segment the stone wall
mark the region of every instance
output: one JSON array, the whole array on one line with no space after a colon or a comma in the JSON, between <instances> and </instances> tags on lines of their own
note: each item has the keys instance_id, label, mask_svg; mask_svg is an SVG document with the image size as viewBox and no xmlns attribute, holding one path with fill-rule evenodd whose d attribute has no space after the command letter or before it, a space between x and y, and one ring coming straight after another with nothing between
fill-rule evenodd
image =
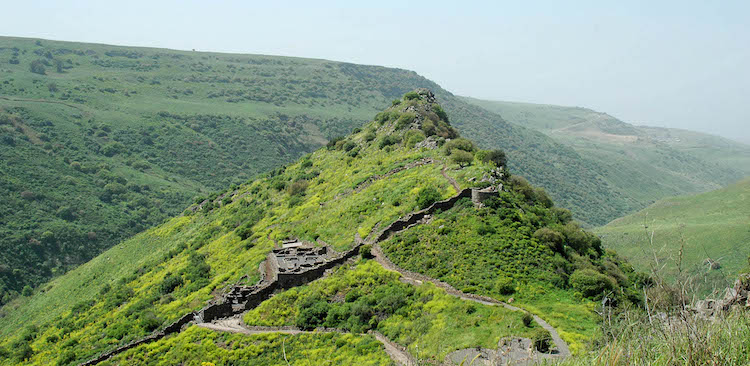
<instances>
[{"instance_id":1,"label":"stone wall","mask_svg":"<svg viewBox=\"0 0 750 366\"><path fill-rule=\"evenodd\" d=\"M183 326L193 321L194 317L194 313L189 313L179 319L166 327L161 331L152 334L146 337L140 339L119 347L113 350L103 353L96 358L80 364L82 366L89 366L97 364L106 360L118 354L146 343L158 340L170 334L179 332Z\"/></svg>"},{"instance_id":2,"label":"stone wall","mask_svg":"<svg viewBox=\"0 0 750 366\"><path fill-rule=\"evenodd\" d=\"M379 242L387 239L392 234L403 230L413 225L415 225L427 215L432 214L439 210L444 211L453 207L460 199L472 197L472 189L464 189L456 195L446 200L436 202L424 209L413 213L397 220L384 229L375 237L374 241Z\"/></svg>"}]
</instances>

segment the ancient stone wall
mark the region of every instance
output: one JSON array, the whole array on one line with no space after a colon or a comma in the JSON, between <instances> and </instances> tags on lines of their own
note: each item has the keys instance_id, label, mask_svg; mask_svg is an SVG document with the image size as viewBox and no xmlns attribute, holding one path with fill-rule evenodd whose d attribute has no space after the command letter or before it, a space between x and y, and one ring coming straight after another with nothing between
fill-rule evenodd
<instances>
[{"instance_id":1,"label":"ancient stone wall","mask_svg":"<svg viewBox=\"0 0 750 366\"><path fill-rule=\"evenodd\" d=\"M405 229L416 224L427 215L432 214L439 210L444 211L451 208L461 199L471 197L472 193L472 189L464 189L456 195L446 200L436 202L424 209L413 213L397 220L382 230L380 234L375 237L375 242L379 242L387 239L392 234Z\"/></svg>"}]
</instances>

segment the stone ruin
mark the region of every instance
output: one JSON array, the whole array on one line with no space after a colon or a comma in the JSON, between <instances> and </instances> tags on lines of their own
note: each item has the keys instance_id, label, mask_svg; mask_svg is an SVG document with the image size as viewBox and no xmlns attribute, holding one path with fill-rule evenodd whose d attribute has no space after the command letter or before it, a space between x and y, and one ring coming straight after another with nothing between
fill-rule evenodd
<instances>
[{"instance_id":1,"label":"stone ruin","mask_svg":"<svg viewBox=\"0 0 750 366\"><path fill-rule=\"evenodd\" d=\"M504 177L503 166L490 170L489 174L485 174L479 181L481 183L485 182L490 184L485 188L473 188L471 194L472 202L476 205L480 205L485 201L491 197L497 197L503 189L502 178Z\"/></svg>"},{"instance_id":2,"label":"stone ruin","mask_svg":"<svg viewBox=\"0 0 750 366\"><path fill-rule=\"evenodd\" d=\"M308 270L325 263L330 257L330 251L328 247L314 247L292 246L288 246L280 249L273 249L268 256L268 265L272 266L279 273L297 273Z\"/></svg>"},{"instance_id":3,"label":"stone ruin","mask_svg":"<svg viewBox=\"0 0 750 366\"><path fill-rule=\"evenodd\" d=\"M724 298L719 300L713 299L699 300L692 309L692 310L701 315L710 318L734 309L742 309L750 311L750 274L745 274L735 281L734 286L726 289Z\"/></svg>"}]
</instances>

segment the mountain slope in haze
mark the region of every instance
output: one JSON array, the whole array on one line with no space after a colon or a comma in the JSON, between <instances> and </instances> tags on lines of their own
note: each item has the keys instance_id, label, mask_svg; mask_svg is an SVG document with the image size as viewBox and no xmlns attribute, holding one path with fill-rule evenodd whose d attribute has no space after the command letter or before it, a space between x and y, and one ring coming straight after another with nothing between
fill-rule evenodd
<instances>
[{"instance_id":1,"label":"mountain slope in haze","mask_svg":"<svg viewBox=\"0 0 750 366\"><path fill-rule=\"evenodd\" d=\"M715 191L694 195L668 198L659 201L641 211L616 220L595 231L607 245L630 259L635 266L642 270L646 270L666 264L665 274L670 278L675 278L677 269L676 265L680 247L684 245L683 271L706 282L701 288L704 293L716 289L723 290L736 279L737 274L747 266L750 253L750 178L740 182ZM656 257L661 263L654 263Z\"/></svg>"},{"instance_id":2,"label":"mountain slope in haze","mask_svg":"<svg viewBox=\"0 0 750 366\"><path fill-rule=\"evenodd\" d=\"M610 186L631 204L631 208L639 209L656 200L669 196L713 190L734 182L750 174L750 146L719 137L695 132L673 129L635 126L621 121L609 115L584 108L509 102L486 101L470 98L461 99L500 114L510 122L538 130L558 142L574 149L585 159L595 165Z\"/></svg>"},{"instance_id":3,"label":"mountain slope in haze","mask_svg":"<svg viewBox=\"0 0 750 366\"><path fill-rule=\"evenodd\" d=\"M555 207L545 192L502 169L503 155L477 149L470 140L462 140L428 90L408 93L357 132L335 141L290 165L275 170L194 206L181 215L115 246L85 264L49 282L31 297L19 299L4 307L0 323L0 353L4 364L74 364L139 338L204 305L233 283L254 283L260 278L259 265L269 251L290 237L316 246L327 245L339 252L355 247L357 237L370 238L399 218L470 188L503 185L502 191L479 208L466 196L420 224L406 229L385 248L399 264L411 248L414 230L426 230L434 246L421 257L431 264L414 270L439 277L462 290L501 299L513 296L542 318L549 319L576 351L594 334L598 323L592 310L602 291L611 291L619 303L639 302L635 287L641 277L611 252L604 252L598 239L571 221L570 211ZM433 363L455 348L497 343L499 335L509 334L523 335L531 331L508 309L465 303L428 284L417 287L406 286L392 273L364 260L349 271L345 266L328 278L278 294L257 308L276 311L285 316L265 318L263 310L247 316L245 321L295 322L299 325L336 327L358 332L375 329ZM170 360L221 355L228 339L192 329L125 353L121 363L138 363L146 354L154 361L170 355ZM256 352L278 350L278 340L258 338ZM348 350L361 342L364 352L374 351L369 342L340 339L341 346ZM335 341L328 339L307 346L329 351ZM442 272L444 262L452 262L455 273ZM304 338L294 338L293 343L304 342Z\"/></svg>"},{"instance_id":4,"label":"mountain slope in haze","mask_svg":"<svg viewBox=\"0 0 750 366\"><path fill-rule=\"evenodd\" d=\"M506 123L500 116L466 103L414 72L398 69L298 58L179 51L2 37L0 43L0 193L9 199L0 200L0 301L4 301L78 265L121 240L182 211L195 197L197 201L210 197L209 192L246 181L257 174L289 162L362 124L408 90L423 86L433 89L457 128L486 148L503 148L511 157L510 168L535 184L544 186L561 206L574 210L577 219L590 224L602 224L633 209L630 204L604 180L597 166L582 159L578 153L537 132Z\"/></svg>"}]
</instances>

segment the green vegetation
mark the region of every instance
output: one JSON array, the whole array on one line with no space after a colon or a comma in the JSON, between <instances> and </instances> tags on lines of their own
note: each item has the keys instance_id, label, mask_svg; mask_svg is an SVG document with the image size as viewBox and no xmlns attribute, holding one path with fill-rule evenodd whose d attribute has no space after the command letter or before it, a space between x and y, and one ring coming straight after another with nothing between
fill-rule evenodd
<instances>
[{"instance_id":1,"label":"green vegetation","mask_svg":"<svg viewBox=\"0 0 750 366\"><path fill-rule=\"evenodd\" d=\"M418 86L433 89L445 108L432 104L418 131L402 136L409 147L428 137L451 139L457 136L448 119L448 111L457 128L484 148L503 148L510 157L510 168L538 185L543 185L562 207L573 208L580 220L590 224L603 224L634 208L622 202L621 194L601 180L597 168L573 150L533 131L504 122L499 116L465 102L411 71L298 58L190 52L0 37L0 69L4 77L0 82L0 153L4 157L0 167L0 192L5 198L0 204L0 253L0 302L7 302L29 284L32 288L81 264L120 241L181 212L192 201L211 197L209 192L245 182L263 172L293 160L364 123L385 106L416 101L415 97L393 100ZM375 117L379 125L396 121L402 129L414 122L409 115L388 111ZM389 138L381 139L382 149L402 142ZM469 164L467 155L459 153L456 163ZM376 140L373 129L362 137L368 142ZM360 152L354 147L347 153L354 157Z\"/></svg>"},{"instance_id":2,"label":"green vegetation","mask_svg":"<svg viewBox=\"0 0 750 366\"><path fill-rule=\"evenodd\" d=\"M616 218L641 209L657 200L671 196L709 191L728 185L750 174L750 146L715 136L683 130L635 126L621 121L611 116L584 108L481 100L461 97L462 100L499 114L511 123L540 131L557 142L576 151L579 155L582 164L594 172L600 186L607 187L610 198L606 199L608 207L616 207L620 214L601 216L605 220L583 220L592 225L602 225ZM557 202L564 202L555 190L549 189ZM548 182L540 182L528 176L533 183L549 188ZM590 207L566 205L576 212ZM591 192L586 195L598 196L599 192Z\"/></svg>"},{"instance_id":3,"label":"green vegetation","mask_svg":"<svg viewBox=\"0 0 750 366\"><path fill-rule=\"evenodd\" d=\"M447 282L463 292L485 295L500 299L512 297L523 307L535 312L557 328L575 351L582 351L586 341L594 336L597 318L590 313L595 303L605 297L620 305L641 303L639 291L645 278L613 253L603 251L600 240L571 221L567 210L554 208L544 192L529 186L525 180L510 178L506 184L512 189L484 202L484 208L476 208L469 199L464 199L451 209L435 215L432 221L396 235L382 245L385 252L394 263L404 268ZM541 336L539 345L543 347L546 339Z\"/></svg>"},{"instance_id":4,"label":"green vegetation","mask_svg":"<svg viewBox=\"0 0 750 366\"><path fill-rule=\"evenodd\" d=\"M750 180L744 180L726 188L702 194L669 198L657 202L642 211L614 221L595 231L602 237L605 244L627 257L639 270L648 271L660 268L666 264L663 275L668 279L675 280L679 269L685 274L696 278L701 293L705 294L715 289L722 290L735 280L738 273L747 266L746 259L750 253L750 229L747 224L750 213ZM680 257L680 251L682 256L681 269L673 259Z\"/></svg>"},{"instance_id":5,"label":"green vegetation","mask_svg":"<svg viewBox=\"0 0 750 366\"><path fill-rule=\"evenodd\" d=\"M430 124L454 131L448 122L439 118L427 92L419 91L419 99L405 99L383 112L395 117L371 123L288 166L277 168L247 183L214 194L185 210L184 214L121 243L87 263L55 279L29 297L19 298L4 307L0 323L2 364L74 364L143 336L192 311L198 310L226 286L239 281L251 284L259 278L257 267L278 241L292 237L312 243L325 242L340 252L353 247L356 233L363 238L431 201L456 195L452 180L463 188L477 183L496 166L478 159L465 168L451 163L443 148L410 148L404 137ZM513 189L478 210L467 200L454 209L435 215L433 222L407 230L386 246L395 262L423 270L463 290L505 299L511 293L523 306L559 327L577 352L598 326L593 302L568 285L566 278L576 270L589 268L615 279L619 285L608 296L623 304L631 301L630 270L612 254L602 252L597 239L571 223L570 211L554 208L543 190L530 186L523 178L512 176L502 183ZM285 317L263 318L259 308L257 321L278 321L310 327L327 324L357 331L378 329L426 358L438 359L449 349L493 344L503 332L525 334L534 330L522 325L522 313L509 313L500 307L485 307L460 301L429 285L416 288L399 283L393 274L366 260L354 270L337 272L332 278L276 296L261 308L289 312ZM192 342L180 335L141 348L162 355L170 341L190 355ZM403 130L395 129L400 115L408 111L418 114L413 125ZM558 247L532 237L542 227L556 233L538 234L554 244L557 236L564 238ZM406 260L404 253L425 243L433 245ZM413 246L394 246L413 236L425 238ZM381 149L378 142L389 135L400 141ZM488 319L498 320L489 327L475 327ZM206 352L223 352L206 343ZM453 265L447 274L440 268L449 262ZM334 289L345 294L339 303Z\"/></svg>"},{"instance_id":6,"label":"green vegetation","mask_svg":"<svg viewBox=\"0 0 750 366\"><path fill-rule=\"evenodd\" d=\"M478 346L494 349L501 337L513 335L530 337L536 328L528 328L521 323L522 313L511 311L498 306L488 306L461 300L430 284L425 284L418 287L400 282L398 273L385 270L375 261L364 261L351 268L341 267L332 276L299 288L292 289L270 299L245 315L244 320L249 325L274 326L295 325L305 329L320 327L339 328L358 333L372 329L380 332L390 339L405 346L421 360L441 361L450 351Z\"/></svg>"},{"instance_id":7,"label":"green vegetation","mask_svg":"<svg viewBox=\"0 0 750 366\"><path fill-rule=\"evenodd\" d=\"M230 364L253 365L320 365L324 364L341 365L392 365L392 361L385 352L380 342L369 336L330 333L289 335L275 334L266 334L250 336L237 334L220 333L200 328L196 326L192 326L180 334L158 342L138 347L100 364L104 366L111 365L172 365L176 364L201 366Z\"/></svg>"},{"instance_id":8,"label":"green vegetation","mask_svg":"<svg viewBox=\"0 0 750 366\"><path fill-rule=\"evenodd\" d=\"M45 364L56 362L67 352L77 363L103 351L138 338L178 318L188 312L200 309L216 290L249 275L245 280L252 283L258 279L257 267L278 240L295 237L312 242L323 241L338 250L351 249L356 231L365 238L379 223L389 222L417 209L416 192L432 186L444 199L456 193L451 184L441 175L443 154L438 150L412 149L401 143L390 146L391 153L378 148L376 140L366 141L365 136L374 126L369 126L324 149L318 150L290 166L278 168L251 182L210 196L208 201L193 206L185 213L116 246L89 262L54 280L28 298L19 298L4 307L0 321L1 349L31 349L28 363ZM432 164L421 165L381 178L386 173L427 157L438 161ZM420 100L393 106L388 110L398 114L412 105L424 110L430 106ZM377 132L380 139L394 131L395 120L382 125ZM469 178L481 176L483 167L477 167L458 181L466 185ZM28 328L27 336L19 337L19 323ZM348 152L345 147L349 143L357 145ZM361 152L355 156L349 153L355 150ZM5 362L16 363L18 357Z\"/></svg>"}]
</instances>

